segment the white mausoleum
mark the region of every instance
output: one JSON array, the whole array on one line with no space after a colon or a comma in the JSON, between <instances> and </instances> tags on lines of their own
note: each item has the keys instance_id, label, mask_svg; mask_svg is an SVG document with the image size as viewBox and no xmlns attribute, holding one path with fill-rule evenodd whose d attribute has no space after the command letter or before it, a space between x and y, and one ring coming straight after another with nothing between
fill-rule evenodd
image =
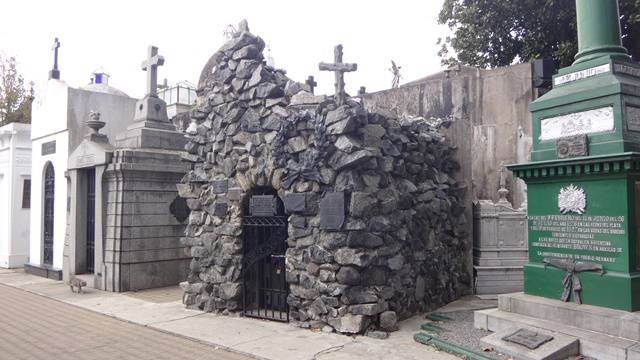
<instances>
[{"instance_id":1,"label":"white mausoleum","mask_svg":"<svg viewBox=\"0 0 640 360\"><path fill-rule=\"evenodd\" d=\"M108 75L101 72L95 72L89 85L78 88L71 87L61 80L54 78L49 79L41 94L33 103L31 140L33 148L31 168L32 175L31 226L29 249L29 260L25 267L27 271L56 279L62 279L63 253L68 212L70 211L70 183L67 177L68 163L69 156L91 130L86 125L90 111L99 112L106 125L102 132L111 138L124 131L134 114L136 99L129 97L123 92L108 85Z\"/></svg>"},{"instance_id":2,"label":"white mausoleum","mask_svg":"<svg viewBox=\"0 0 640 360\"><path fill-rule=\"evenodd\" d=\"M0 127L0 268L11 268L22 267L24 263L28 261L29 251L29 224L31 181L31 144L30 133L31 125L20 123L11 123Z\"/></svg>"}]
</instances>

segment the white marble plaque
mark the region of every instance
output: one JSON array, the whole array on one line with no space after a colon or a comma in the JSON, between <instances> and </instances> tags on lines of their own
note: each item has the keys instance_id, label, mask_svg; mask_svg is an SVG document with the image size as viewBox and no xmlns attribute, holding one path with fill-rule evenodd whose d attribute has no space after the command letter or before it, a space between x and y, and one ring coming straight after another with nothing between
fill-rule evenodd
<instances>
[{"instance_id":1,"label":"white marble plaque","mask_svg":"<svg viewBox=\"0 0 640 360\"><path fill-rule=\"evenodd\" d=\"M542 141L556 139L562 137L611 131L614 129L614 120L613 107L609 106L601 108L574 113L562 115L541 120L541 130L539 139Z\"/></svg>"},{"instance_id":2,"label":"white marble plaque","mask_svg":"<svg viewBox=\"0 0 640 360\"><path fill-rule=\"evenodd\" d=\"M560 76L554 77L554 86L555 86L575 81L594 76L600 74L610 72L611 68L610 63L602 65L571 73Z\"/></svg>"}]
</instances>

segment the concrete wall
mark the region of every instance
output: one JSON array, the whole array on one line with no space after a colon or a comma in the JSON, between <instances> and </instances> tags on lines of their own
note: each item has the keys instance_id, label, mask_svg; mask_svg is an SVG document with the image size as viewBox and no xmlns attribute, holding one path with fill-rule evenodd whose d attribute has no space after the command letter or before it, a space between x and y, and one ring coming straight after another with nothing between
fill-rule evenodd
<instances>
[{"instance_id":1,"label":"concrete wall","mask_svg":"<svg viewBox=\"0 0 640 360\"><path fill-rule=\"evenodd\" d=\"M531 144L531 122L527 106L534 98L534 90L532 86L531 65L527 63L489 70L464 67L454 70L438 73L402 86L402 87L365 95L362 100L369 110L390 109L398 115L433 117L452 117L453 123L445 132L452 143L458 146L458 160L461 165L460 177L467 181L472 191L470 200L485 199L498 200L498 188L500 163L509 164L528 161ZM508 198L516 208L520 206L524 198L523 184L507 174L507 187L510 191Z\"/></svg>"},{"instance_id":2,"label":"concrete wall","mask_svg":"<svg viewBox=\"0 0 640 360\"><path fill-rule=\"evenodd\" d=\"M29 250L29 208L22 208L22 202L24 189L24 180L30 179L31 167L31 155L30 124L11 123L0 128L0 200L0 250L0 267L10 268L21 267L28 260Z\"/></svg>"},{"instance_id":3,"label":"concrete wall","mask_svg":"<svg viewBox=\"0 0 640 360\"><path fill-rule=\"evenodd\" d=\"M98 111L101 115L100 120L106 123L105 127L99 132L107 135L112 141L132 123L135 111L135 107L137 99L133 98L73 88L69 88L67 116L67 128L70 129L69 149L71 153L82 141L84 137L91 130L84 124L88 119L88 115L90 111Z\"/></svg>"},{"instance_id":4,"label":"concrete wall","mask_svg":"<svg viewBox=\"0 0 640 360\"><path fill-rule=\"evenodd\" d=\"M33 149L31 170L32 178L32 193L30 219L31 228L30 235L30 255L29 264L42 264L42 255L44 211L44 179L45 167L48 162L52 163L55 173L54 225L54 249L53 268L62 269L63 250L66 227L66 223L68 188L65 172L67 168L68 152L68 130L59 133L32 140ZM42 156L41 148L43 143L56 140L56 153Z\"/></svg>"}]
</instances>

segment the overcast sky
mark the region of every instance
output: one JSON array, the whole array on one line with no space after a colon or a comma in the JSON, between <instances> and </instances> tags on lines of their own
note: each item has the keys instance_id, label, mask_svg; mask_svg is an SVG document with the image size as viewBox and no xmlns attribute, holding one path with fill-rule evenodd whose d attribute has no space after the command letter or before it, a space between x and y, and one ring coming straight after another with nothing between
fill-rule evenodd
<instances>
[{"instance_id":1,"label":"overcast sky","mask_svg":"<svg viewBox=\"0 0 640 360\"><path fill-rule=\"evenodd\" d=\"M156 45L166 64L159 69L159 82L168 77L170 85L185 79L195 84L206 61L224 42L223 32L229 23L235 25L245 17L252 33L261 36L270 47L275 66L286 70L289 77L302 82L309 75L314 75L319 86L315 93L333 93L334 74L318 71L318 62L333 62L333 47L340 42L344 47L344 62L358 63L358 72L345 74L346 90L354 96L360 86L366 86L368 92L391 87L390 59L401 65L401 84L441 70L436 39L449 33L446 26L437 25L437 15L443 0L353 1L344 0L296 1L270 1L250 0L202 1L94 0L68 1L4 0L2 6L3 17L0 23L0 55L17 57L19 72L29 81L35 81L37 90L45 81L53 63L52 46L54 37L59 37L61 44L59 62L62 80L75 87L86 85L93 70L102 67L111 75L110 84L134 97L142 97L146 89L144 72L139 68L149 45Z\"/></svg>"}]
</instances>

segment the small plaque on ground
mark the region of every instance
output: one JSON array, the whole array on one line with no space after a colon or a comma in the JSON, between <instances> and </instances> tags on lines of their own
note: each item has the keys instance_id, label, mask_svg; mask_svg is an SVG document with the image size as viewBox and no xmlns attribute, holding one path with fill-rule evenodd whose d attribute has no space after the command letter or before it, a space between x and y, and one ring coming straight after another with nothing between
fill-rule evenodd
<instances>
[{"instance_id":1,"label":"small plaque on ground","mask_svg":"<svg viewBox=\"0 0 640 360\"><path fill-rule=\"evenodd\" d=\"M250 200L250 212L252 216L273 216L276 214L275 197L272 195L253 195Z\"/></svg>"},{"instance_id":2,"label":"small plaque on ground","mask_svg":"<svg viewBox=\"0 0 640 360\"><path fill-rule=\"evenodd\" d=\"M513 333L502 338L502 340L518 344L526 347L533 350L550 341L553 340L553 337L536 332L524 329L519 329Z\"/></svg>"},{"instance_id":3,"label":"small plaque on ground","mask_svg":"<svg viewBox=\"0 0 640 360\"><path fill-rule=\"evenodd\" d=\"M584 134L579 135L571 136L559 138L556 141L556 149L557 159L563 159L573 157L584 156L588 156L588 137Z\"/></svg>"}]
</instances>

